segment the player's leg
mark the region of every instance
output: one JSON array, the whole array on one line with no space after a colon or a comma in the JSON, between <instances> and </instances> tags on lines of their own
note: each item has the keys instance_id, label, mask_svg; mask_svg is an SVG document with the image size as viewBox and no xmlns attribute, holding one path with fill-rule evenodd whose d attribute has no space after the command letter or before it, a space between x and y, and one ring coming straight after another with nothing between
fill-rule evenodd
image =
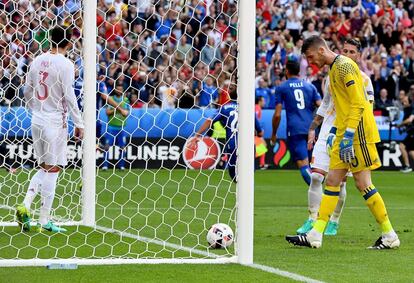
<instances>
[{"instance_id":1,"label":"player's leg","mask_svg":"<svg viewBox=\"0 0 414 283\"><path fill-rule=\"evenodd\" d=\"M24 231L30 231L30 226L31 216L30 212L31 204L41 188L41 185L43 181L45 172L41 167L32 177L30 181L29 186L24 199L23 204L17 206L17 210L16 214L18 219L19 224Z\"/></svg>"},{"instance_id":2,"label":"player's leg","mask_svg":"<svg viewBox=\"0 0 414 283\"><path fill-rule=\"evenodd\" d=\"M366 204L375 218L380 227L382 235L377 241L371 248L377 249L381 249L394 248L399 247L400 243L398 237L393 228L389 219L385 204L380 194L372 183L371 180L371 174L370 170L365 170L358 172L354 173L354 177L356 185L358 189L361 193L365 200Z\"/></svg>"},{"instance_id":3,"label":"player's leg","mask_svg":"<svg viewBox=\"0 0 414 283\"><path fill-rule=\"evenodd\" d=\"M113 128L108 126L107 129L107 130L104 136L105 142L104 151L105 149L104 156L104 160L102 165L102 169L105 170L107 170L109 166L109 151L112 145L113 147L114 145L116 132Z\"/></svg>"},{"instance_id":4,"label":"player's leg","mask_svg":"<svg viewBox=\"0 0 414 283\"><path fill-rule=\"evenodd\" d=\"M310 185L311 181L311 169L309 165L309 161L308 158L306 158L304 159L295 161L298 167L299 168L303 179L306 183L308 185Z\"/></svg>"},{"instance_id":5,"label":"player's leg","mask_svg":"<svg viewBox=\"0 0 414 283\"><path fill-rule=\"evenodd\" d=\"M315 222L312 229L306 235L286 236L286 240L291 243L295 245L317 248L321 247L323 237L323 233L328 222L330 216L333 212L337 204L339 197L340 189L340 185L341 181L346 174L349 169L330 169L327 176L326 185L322 197L317 220Z\"/></svg>"},{"instance_id":6,"label":"player's leg","mask_svg":"<svg viewBox=\"0 0 414 283\"><path fill-rule=\"evenodd\" d=\"M121 170L124 170L125 168L125 158L126 152L127 138L127 134L125 130L121 129L117 134L116 139L116 143L119 147L121 152L120 153L120 159L118 165Z\"/></svg>"},{"instance_id":7,"label":"player's leg","mask_svg":"<svg viewBox=\"0 0 414 283\"><path fill-rule=\"evenodd\" d=\"M65 232L66 229L55 226L51 220L50 222L50 214L54 200L57 183L58 178L61 166L65 166L67 163L67 129L62 129L58 128L56 129L53 128L49 129L44 129L44 140L48 145L47 150L44 156L44 163L42 167L45 173L44 174L40 192L41 196L41 204L39 221L38 226L39 231L45 230L53 232Z\"/></svg>"},{"instance_id":8,"label":"player's leg","mask_svg":"<svg viewBox=\"0 0 414 283\"><path fill-rule=\"evenodd\" d=\"M313 225L317 218L319 208L322 196L322 186L326 173L326 172L317 168L313 168L311 176L311 183L308 189L308 207L309 217L304 223L296 232L299 234L303 234L308 232L312 229Z\"/></svg>"},{"instance_id":9,"label":"player's leg","mask_svg":"<svg viewBox=\"0 0 414 283\"><path fill-rule=\"evenodd\" d=\"M311 179L311 170L309 164L307 145L307 135L296 135L288 137L288 146L293 158L297 165L300 170L302 177L308 186L310 185Z\"/></svg>"},{"instance_id":10,"label":"player's leg","mask_svg":"<svg viewBox=\"0 0 414 283\"><path fill-rule=\"evenodd\" d=\"M267 167L265 163L265 157L266 155L264 154L260 156L259 159L259 163L260 169L267 169Z\"/></svg>"},{"instance_id":11,"label":"player's leg","mask_svg":"<svg viewBox=\"0 0 414 283\"><path fill-rule=\"evenodd\" d=\"M316 220L318 213L322 196L323 187L323 183L327 174L329 170L330 157L326 151L326 142L322 140L318 140L315 145L312 154L312 159L311 166L312 170L311 181L308 192L308 206L310 217L314 220Z\"/></svg>"},{"instance_id":12,"label":"player's leg","mask_svg":"<svg viewBox=\"0 0 414 283\"><path fill-rule=\"evenodd\" d=\"M414 149L409 151L409 155L414 162Z\"/></svg>"},{"instance_id":13,"label":"player's leg","mask_svg":"<svg viewBox=\"0 0 414 283\"><path fill-rule=\"evenodd\" d=\"M335 208L333 213L330 218L324 233L326 235L336 235L339 227L339 220L342 213L343 208L345 204L346 196L346 181L347 177L346 176L342 182L341 181L340 188L340 192L338 202Z\"/></svg>"},{"instance_id":14,"label":"player's leg","mask_svg":"<svg viewBox=\"0 0 414 283\"><path fill-rule=\"evenodd\" d=\"M57 182L60 169L58 166L48 165L43 166L45 172L41 190L41 200L42 204L40 210L40 214L38 226L38 231L46 230L52 232L65 232L66 229L55 226L50 220L50 213L54 200Z\"/></svg>"},{"instance_id":15,"label":"player's leg","mask_svg":"<svg viewBox=\"0 0 414 283\"><path fill-rule=\"evenodd\" d=\"M24 199L23 204L18 205L16 209L16 213L17 221L20 227L24 231L30 231L30 224L31 218L30 211L31 205L34 199L38 193L43 180L44 175L44 171L41 167L32 177L30 181L29 186ZM33 145L35 155L39 164L42 164L46 148L44 141L42 137L42 128L39 126L34 124L31 126Z\"/></svg>"},{"instance_id":16,"label":"player's leg","mask_svg":"<svg viewBox=\"0 0 414 283\"><path fill-rule=\"evenodd\" d=\"M312 230L305 235L295 236L286 236L287 241L295 245L305 246L317 248L321 247L322 243L323 233L328 222L330 216L333 212L338 202L340 191L340 184L348 171L348 165L341 161L339 157L339 144L335 142L331 155L329 170L324 191L322 197L317 220L314 224Z\"/></svg>"},{"instance_id":17,"label":"player's leg","mask_svg":"<svg viewBox=\"0 0 414 283\"><path fill-rule=\"evenodd\" d=\"M310 185L308 189L308 207L309 217L304 223L297 231L298 234L303 234L308 232L312 229L313 225L317 218L319 208L322 196L323 187L323 183L326 175L329 169L329 162L330 158L326 151L325 141L318 140L313 148L311 166L312 170L311 177L311 181Z\"/></svg>"},{"instance_id":18,"label":"player's leg","mask_svg":"<svg viewBox=\"0 0 414 283\"><path fill-rule=\"evenodd\" d=\"M409 157L405 143L405 139L404 141L399 143L400 152L401 152L404 165L402 169L400 171L404 173L407 173L412 171L409 161Z\"/></svg>"},{"instance_id":19,"label":"player's leg","mask_svg":"<svg viewBox=\"0 0 414 283\"><path fill-rule=\"evenodd\" d=\"M414 136L408 136L410 137L406 138L407 142L406 145L406 149L408 152L409 157L408 164L409 168L407 168L412 170L412 168L410 164L410 157L414 162Z\"/></svg>"},{"instance_id":20,"label":"player's leg","mask_svg":"<svg viewBox=\"0 0 414 283\"><path fill-rule=\"evenodd\" d=\"M237 152L235 148L230 148L228 154L229 152L229 157L227 165L227 167L230 177L231 178L233 182L237 183L236 169L237 159Z\"/></svg>"},{"instance_id":21,"label":"player's leg","mask_svg":"<svg viewBox=\"0 0 414 283\"><path fill-rule=\"evenodd\" d=\"M400 243L398 237L393 228L389 219L385 204L380 194L372 183L371 176L371 171L381 166L377 151L375 144L355 145L355 163L353 163L351 169L355 180L355 184L365 200L366 204L375 218L381 229L382 235L371 248L376 249L386 249L399 247Z\"/></svg>"}]
</instances>

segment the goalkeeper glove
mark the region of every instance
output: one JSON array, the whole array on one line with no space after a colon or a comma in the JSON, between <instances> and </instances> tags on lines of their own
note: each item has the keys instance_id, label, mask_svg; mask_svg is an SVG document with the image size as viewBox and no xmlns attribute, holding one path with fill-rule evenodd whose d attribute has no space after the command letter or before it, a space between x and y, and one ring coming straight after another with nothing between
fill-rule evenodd
<instances>
[{"instance_id":1,"label":"goalkeeper glove","mask_svg":"<svg viewBox=\"0 0 414 283\"><path fill-rule=\"evenodd\" d=\"M344 136L340 143L339 148L340 146L340 159L346 163L351 163L353 158L355 158L355 154L353 145L353 141L355 130L351 129L348 128L345 132Z\"/></svg>"},{"instance_id":2,"label":"goalkeeper glove","mask_svg":"<svg viewBox=\"0 0 414 283\"><path fill-rule=\"evenodd\" d=\"M326 149L329 157L330 155L331 157L331 153L334 142L336 138L336 133L337 129L336 127L332 127L327 137L326 145Z\"/></svg>"}]
</instances>

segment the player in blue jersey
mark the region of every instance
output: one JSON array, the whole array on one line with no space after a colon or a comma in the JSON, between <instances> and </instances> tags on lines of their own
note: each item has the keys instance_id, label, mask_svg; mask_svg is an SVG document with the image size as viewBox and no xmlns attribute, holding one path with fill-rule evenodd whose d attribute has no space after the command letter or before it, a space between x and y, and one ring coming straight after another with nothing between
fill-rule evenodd
<instances>
[{"instance_id":1,"label":"player in blue jersey","mask_svg":"<svg viewBox=\"0 0 414 283\"><path fill-rule=\"evenodd\" d=\"M203 133L211 127L215 122L220 121L224 127L226 131L226 142L223 153L225 153L229 155L227 167L231 178L235 183L237 181L236 174L237 150L237 136L238 116L237 93L237 89L230 90L230 96L231 100L227 103L221 106L217 113L211 118L206 119L206 120L199 129L196 133L196 135L201 137ZM257 136L263 136L263 131L256 116L255 121L255 129L257 133Z\"/></svg>"},{"instance_id":2,"label":"player in blue jersey","mask_svg":"<svg viewBox=\"0 0 414 283\"><path fill-rule=\"evenodd\" d=\"M311 84L299 79L300 64L296 61L288 61L286 65L286 74L287 80L280 85L276 90L276 107L272 122L272 134L271 141L273 145L276 141L276 134L281 120L282 104L285 107L287 120L287 140L290 152L299 169L304 180L309 186L311 179L311 170L309 166L309 162L307 144L307 138L309 127L313 119L313 114L315 106L319 106L321 102L321 98L316 88Z\"/></svg>"}]
</instances>

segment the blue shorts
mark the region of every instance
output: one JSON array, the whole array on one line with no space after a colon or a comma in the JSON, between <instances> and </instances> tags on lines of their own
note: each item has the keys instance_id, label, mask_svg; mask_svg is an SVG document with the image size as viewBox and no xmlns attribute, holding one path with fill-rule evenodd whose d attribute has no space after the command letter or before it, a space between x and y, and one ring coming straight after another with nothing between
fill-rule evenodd
<instances>
[{"instance_id":1,"label":"blue shorts","mask_svg":"<svg viewBox=\"0 0 414 283\"><path fill-rule=\"evenodd\" d=\"M114 146L115 145L121 148L124 148L127 144L127 132L121 128L114 127L108 126L107 131L105 134L105 144L110 146Z\"/></svg>"},{"instance_id":2,"label":"blue shorts","mask_svg":"<svg viewBox=\"0 0 414 283\"><path fill-rule=\"evenodd\" d=\"M291 153L293 161L303 160L308 158L307 139L307 135L296 135L292 136L289 136L287 140L289 149Z\"/></svg>"}]
</instances>

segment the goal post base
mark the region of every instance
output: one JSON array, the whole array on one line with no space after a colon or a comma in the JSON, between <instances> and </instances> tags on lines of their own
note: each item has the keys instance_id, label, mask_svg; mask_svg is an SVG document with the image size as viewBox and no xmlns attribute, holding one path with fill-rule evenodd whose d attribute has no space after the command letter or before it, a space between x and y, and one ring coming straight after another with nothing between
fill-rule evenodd
<instances>
[{"instance_id":1,"label":"goal post base","mask_svg":"<svg viewBox=\"0 0 414 283\"><path fill-rule=\"evenodd\" d=\"M61 222L57 221L53 223L58 226L78 226L83 225L83 222L81 221L69 221ZM0 227L17 227L18 225L18 223L14 221L15 222L0 222ZM37 222L30 222L31 226L36 226L37 224Z\"/></svg>"},{"instance_id":2,"label":"goal post base","mask_svg":"<svg viewBox=\"0 0 414 283\"><path fill-rule=\"evenodd\" d=\"M227 257L211 259L184 258L180 258L172 259L174 258L156 259L152 258L132 259L107 258L103 259L85 259L81 258L61 259L20 259L0 260L0 266L4 267L27 266L47 266L51 264L66 264L89 265L109 265L132 264L215 264L238 263L237 255L232 257Z\"/></svg>"}]
</instances>

